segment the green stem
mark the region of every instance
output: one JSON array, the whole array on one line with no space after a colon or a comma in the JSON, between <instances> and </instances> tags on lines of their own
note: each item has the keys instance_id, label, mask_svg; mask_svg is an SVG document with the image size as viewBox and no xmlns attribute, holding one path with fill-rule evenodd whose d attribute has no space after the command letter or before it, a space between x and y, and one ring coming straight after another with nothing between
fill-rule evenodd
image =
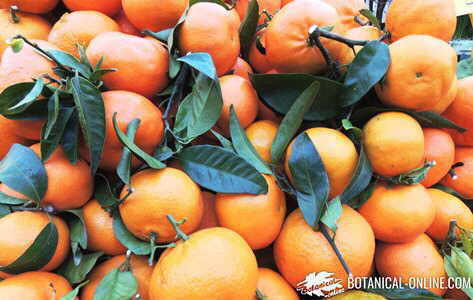
<instances>
[{"instance_id":1,"label":"green stem","mask_svg":"<svg viewBox=\"0 0 473 300\"><path fill-rule=\"evenodd\" d=\"M341 253L336 245L334 241L328 232L326 228L323 224L321 224L320 229L320 230L331 246L345 271L348 275L349 277L353 276L353 275L348 266Z\"/></svg>"},{"instance_id":2,"label":"green stem","mask_svg":"<svg viewBox=\"0 0 473 300\"><path fill-rule=\"evenodd\" d=\"M184 89L186 85L187 78L190 70L190 68L187 64L183 64L176 79L171 95L169 99L164 113L162 119L166 121L170 118L169 117L171 109L176 101L180 101L183 97L184 93Z\"/></svg>"},{"instance_id":3,"label":"green stem","mask_svg":"<svg viewBox=\"0 0 473 300\"><path fill-rule=\"evenodd\" d=\"M155 255L157 249L170 248L177 246L177 244L175 243L171 243L163 245L157 245L156 242L158 237L157 233L153 232L152 232L149 237L151 250L150 256L148 262L149 265L152 266L154 261Z\"/></svg>"},{"instance_id":4,"label":"green stem","mask_svg":"<svg viewBox=\"0 0 473 300\"><path fill-rule=\"evenodd\" d=\"M12 22L16 24L20 22L20 19L18 15L16 14L20 11L19 10L18 6L14 5L10 6L10 13L12 21Z\"/></svg>"},{"instance_id":5,"label":"green stem","mask_svg":"<svg viewBox=\"0 0 473 300\"><path fill-rule=\"evenodd\" d=\"M188 235L187 235L180 229L180 225L181 225L187 220L185 219L184 219L180 221L176 221L172 215L166 214L167 218L173 227L176 232L178 238L180 238L185 241L189 239Z\"/></svg>"}]
</instances>

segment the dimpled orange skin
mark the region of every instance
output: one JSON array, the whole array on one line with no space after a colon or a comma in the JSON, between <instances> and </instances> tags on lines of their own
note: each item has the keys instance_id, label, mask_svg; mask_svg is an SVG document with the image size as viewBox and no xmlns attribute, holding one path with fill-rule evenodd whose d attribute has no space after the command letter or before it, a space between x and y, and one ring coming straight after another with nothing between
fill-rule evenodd
<instances>
[{"instance_id":1,"label":"dimpled orange skin","mask_svg":"<svg viewBox=\"0 0 473 300\"><path fill-rule=\"evenodd\" d=\"M238 29L239 25L239 21L232 12L217 4L206 2L200 2L191 6L185 21L181 26L179 32L179 47L181 54L185 55L190 52L206 52L210 54L212 58L217 71L218 77L226 74L235 64L240 52L240 46Z\"/></svg>"},{"instance_id":2,"label":"dimpled orange skin","mask_svg":"<svg viewBox=\"0 0 473 300\"><path fill-rule=\"evenodd\" d=\"M27 145L31 143L26 139L18 136L14 133L15 127L13 121L9 120L2 116L0 116L0 140L2 141L0 144L0 160L4 158L4 157L8 152L13 144L18 144Z\"/></svg>"},{"instance_id":3,"label":"dimpled orange skin","mask_svg":"<svg viewBox=\"0 0 473 300\"><path fill-rule=\"evenodd\" d=\"M454 168L457 179L453 179L451 175L447 174L444 178L441 183L444 185L453 189L459 193L464 197L469 199L473 198L473 147L457 147L455 151L455 155L454 164L461 162L465 165Z\"/></svg>"},{"instance_id":4,"label":"dimpled orange skin","mask_svg":"<svg viewBox=\"0 0 473 300\"><path fill-rule=\"evenodd\" d=\"M123 10L115 17L115 20L119 26L122 33L138 36L142 36L141 32L130 22Z\"/></svg>"},{"instance_id":5,"label":"dimpled orange skin","mask_svg":"<svg viewBox=\"0 0 473 300\"><path fill-rule=\"evenodd\" d=\"M233 230L242 236L253 250L265 248L275 240L281 229L286 212L286 200L284 194L277 184L275 178L262 173L268 185L268 193L260 195L232 194L228 194L218 193L216 197L215 208L220 225Z\"/></svg>"},{"instance_id":6,"label":"dimpled orange skin","mask_svg":"<svg viewBox=\"0 0 473 300\"><path fill-rule=\"evenodd\" d=\"M198 230L214 227L218 227L219 225L218 218L215 209L215 201L216 195L212 193L204 191L202 192L203 200L203 207L204 205L202 218Z\"/></svg>"},{"instance_id":7,"label":"dimpled orange skin","mask_svg":"<svg viewBox=\"0 0 473 300\"><path fill-rule=\"evenodd\" d=\"M435 161L435 165L427 173L425 179L421 182L425 187L429 187L437 183L447 174L454 162L455 150L455 146L450 135L443 130L432 128L423 128L424 138L425 160L429 162Z\"/></svg>"},{"instance_id":8,"label":"dimpled orange skin","mask_svg":"<svg viewBox=\"0 0 473 300\"><path fill-rule=\"evenodd\" d=\"M256 44L256 39L252 43L249 51L248 58L249 62L253 69L260 73L265 73L269 71L273 68L268 61L267 56L259 51ZM257 32L257 34L260 38L260 39L261 44L264 48L266 44L266 36L265 31L266 33L266 28L264 28Z\"/></svg>"},{"instance_id":9,"label":"dimpled orange skin","mask_svg":"<svg viewBox=\"0 0 473 300\"><path fill-rule=\"evenodd\" d=\"M262 121L257 121L250 125L246 130L246 134L250 142L253 146L261 158L268 163L271 162L271 152L272 144L276 136L278 129L278 124L272 121L268 120L260 120Z\"/></svg>"},{"instance_id":10,"label":"dimpled orange skin","mask_svg":"<svg viewBox=\"0 0 473 300\"><path fill-rule=\"evenodd\" d=\"M8 40L19 34L29 39L46 40L51 29L49 22L40 16L32 15L24 13L16 13L19 18L19 23L13 22L10 12L6 9L0 9L0 56L9 45L7 43Z\"/></svg>"},{"instance_id":11,"label":"dimpled orange skin","mask_svg":"<svg viewBox=\"0 0 473 300\"><path fill-rule=\"evenodd\" d=\"M383 176L395 176L409 171L420 166L424 161L424 138L422 128L416 120L405 113L397 112L385 112L375 116L366 123L363 129L363 142L367 156L372 166L374 172Z\"/></svg>"},{"instance_id":12,"label":"dimpled orange skin","mask_svg":"<svg viewBox=\"0 0 473 300\"><path fill-rule=\"evenodd\" d=\"M48 12L52 10L57 4L60 0L37 0L33 1L29 0L2 0L0 3L0 8L4 8L7 9L14 5L18 6L21 11L24 12L38 14L43 14Z\"/></svg>"},{"instance_id":13,"label":"dimpled orange skin","mask_svg":"<svg viewBox=\"0 0 473 300\"><path fill-rule=\"evenodd\" d=\"M156 146L161 142L164 131L164 126L161 111L148 99L136 93L125 91L110 91L102 93L105 109L106 133L102 158L100 162L100 168L109 171L115 171L121 157L123 147L116 134L113 124L113 115L117 112L117 120L118 126L122 132L126 132L130 122L137 118L141 120L134 140L136 145L141 149L149 154L153 152ZM138 167L142 162L133 155L132 164L132 168ZM81 146L80 151L84 157L88 157L88 150Z\"/></svg>"},{"instance_id":14,"label":"dimpled orange skin","mask_svg":"<svg viewBox=\"0 0 473 300\"><path fill-rule=\"evenodd\" d=\"M315 231L305 221L300 209L296 209L287 218L281 232L274 245L274 258L279 270L285 279L295 288L299 282L304 280L309 273L324 271L334 273L333 277L342 280L342 284L346 289L348 282L348 277L331 246L320 231ZM343 256L351 271L355 277L371 276L372 268L375 247L375 239L372 229L363 217L357 212L344 204L342 216L337 221L337 231L335 237L335 243Z\"/></svg>"},{"instance_id":15,"label":"dimpled orange skin","mask_svg":"<svg viewBox=\"0 0 473 300\"><path fill-rule=\"evenodd\" d=\"M270 65L281 73L323 73L326 69L326 63L320 51L317 47L310 47L307 42L309 29L314 25L322 26L334 26L332 32L340 34L343 33L342 27L339 22L339 17L335 8L319 0L296 0L286 5L274 16L267 29L266 34L266 56ZM321 41L331 55L337 57L339 52L342 48L341 43L335 41L322 38Z\"/></svg>"},{"instance_id":16,"label":"dimpled orange skin","mask_svg":"<svg viewBox=\"0 0 473 300\"><path fill-rule=\"evenodd\" d=\"M331 199L343 192L343 191L349 183L355 171L358 160L358 155L355 147L349 138L338 131L333 129L319 127L317 128L312 128L305 131L316 148L320 156L328 175L330 186L329 198ZM284 166L286 174L292 182L292 178L289 166L289 160L292 153L293 140L286 151L285 164Z\"/></svg>"},{"instance_id":17,"label":"dimpled orange skin","mask_svg":"<svg viewBox=\"0 0 473 300\"><path fill-rule=\"evenodd\" d=\"M57 274L48 272L33 271L31 272L27 272L14 276L0 282L0 298L3 299L39 300L43 300L60 299L73 290L69 282L63 277Z\"/></svg>"},{"instance_id":18,"label":"dimpled orange skin","mask_svg":"<svg viewBox=\"0 0 473 300\"><path fill-rule=\"evenodd\" d=\"M102 78L106 87L111 90L125 90L137 93L149 98L163 90L169 83L168 73L169 63L169 57L168 52L161 43L155 40L138 37L118 32L106 32L95 37L90 43L87 49L86 54L91 64L96 65L103 58L102 68L107 69L113 68L118 70L104 75ZM139 78L139 80L130 80L133 78Z\"/></svg>"},{"instance_id":19,"label":"dimpled orange skin","mask_svg":"<svg viewBox=\"0 0 473 300\"><path fill-rule=\"evenodd\" d=\"M230 107L232 105L243 129L247 128L256 119L258 111L258 103L259 99L256 90L254 89L249 81L237 75L225 75L219 79L223 98L223 105L220 119L218 120L217 125L223 132L224 135L229 136Z\"/></svg>"},{"instance_id":20,"label":"dimpled orange skin","mask_svg":"<svg viewBox=\"0 0 473 300\"><path fill-rule=\"evenodd\" d=\"M87 202L82 209L83 213L83 217L86 229L87 237L88 249L92 251L101 251L108 255L117 255L126 253L126 249L118 240L115 235L113 227L113 219L109 213L102 208L97 200L94 199Z\"/></svg>"},{"instance_id":21,"label":"dimpled orange skin","mask_svg":"<svg viewBox=\"0 0 473 300\"><path fill-rule=\"evenodd\" d=\"M103 0L99 1L93 0L63 0L63 2L69 10L73 11L77 11L90 10L97 11L105 14L109 16L113 16L117 14L121 9L122 5L121 4L122 0Z\"/></svg>"},{"instance_id":22,"label":"dimpled orange skin","mask_svg":"<svg viewBox=\"0 0 473 300\"><path fill-rule=\"evenodd\" d=\"M455 99L443 114L442 116L454 122L458 125L468 130L464 132L460 132L456 130L449 129L445 129L452 137L456 145L463 146L473 146L473 123L471 116L473 113L473 76L470 76L458 81L458 92Z\"/></svg>"},{"instance_id":23,"label":"dimpled orange skin","mask_svg":"<svg viewBox=\"0 0 473 300\"><path fill-rule=\"evenodd\" d=\"M426 234L422 234L412 241L407 243L393 244L378 242L376 246L376 252L375 256L376 268L380 275L388 277L401 277L403 282L407 284L410 277L423 278L435 278L439 280L442 278L446 281L446 274L444 269L443 258L439 253L435 244ZM445 295L446 289L433 288L429 290L439 296Z\"/></svg>"},{"instance_id":24,"label":"dimpled orange skin","mask_svg":"<svg viewBox=\"0 0 473 300\"><path fill-rule=\"evenodd\" d=\"M293 288L289 284L280 274L270 269L266 268L258 268L258 280L257 287L260 292L268 299L275 300L298 300L299 298L297 294ZM257 300L256 296L252 299Z\"/></svg>"},{"instance_id":25,"label":"dimpled orange skin","mask_svg":"<svg viewBox=\"0 0 473 300\"><path fill-rule=\"evenodd\" d=\"M129 230L137 237L143 240L149 240L151 232L157 233L157 242L167 242L175 240L176 233L165 215L170 214L175 220L179 221L186 218L186 222L180 226L181 230L187 234L192 232L199 227L203 213L203 202L201 192L199 188L186 173L177 169L167 167L160 170L155 170L149 169L139 172L132 176L131 181L134 192L120 206L120 212L124 223ZM122 198L128 193L128 188L124 187L121 193Z\"/></svg>"},{"instance_id":26,"label":"dimpled orange skin","mask_svg":"<svg viewBox=\"0 0 473 300\"><path fill-rule=\"evenodd\" d=\"M361 22L368 22L367 18L363 16L359 11L368 8L363 0L322 0L336 9L340 19L340 22L343 27L342 31L346 31L360 26L360 24L356 22L355 17L359 18Z\"/></svg>"},{"instance_id":27,"label":"dimpled orange skin","mask_svg":"<svg viewBox=\"0 0 473 300\"><path fill-rule=\"evenodd\" d=\"M372 228L377 239L385 242L398 243L403 243L412 241L427 230L432 223L435 217L435 206L425 188L421 184L411 185L396 185L388 186L384 184L377 184L374 191L370 197L359 209L360 214L368 221Z\"/></svg>"},{"instance_id":28,"label":"dimpled orange skin","mask_svg":"<svg viewBox=\"0 0 473 300\"><path fill-rule=\"evenodd\" d=\"M65 13L53 26L48 38L48 41L55 45L62 50L71 54L79 58L79 53L77 47L78 43L86 49L92 39L101 33L115 31L119 32L121 27L111 18L104 14L97 11L89 11L77 11L70 13Z\"/></svg>"},{"instance_id":29,"label":"dimpled orange skin","mask_svg":"<svg viewBox=\"0 0 473 300\"><path fill-rule=\"evenodd\" d=\"M81 290L81 300L93 300L97 288L103 278L114 269L119 268L124 263L126 258L124 254L123 255L115 256L107 260L94 268L87 278L89 281ZM138 292L142 300L149 300L148 292L149 290L149 279L152 273L153 269L148 263L147 257L143 256L138 256L132 255L130 258L130 271L132 272L138 283Z\"/></svg>"},{"instance_id":30,"label":"dimpled orange skin","mask_svg":"<svg viewBox=\"0 0 473 300\"><path fill-rule=\"evenodd\" d=\"M344 35L346 38L356 40L366 40L370 41L379 39L383 33L379 29L373 26L361 26L363 27L358 26L351 29L347 31ZM340 52L340 56L336 58L341 65L347 65L351 63L355 57L355 55L364 47L360 46L354 46L355 53L350 47L344 45L342 50Z\"/></svg>"},{"instance_id":31,"label":"dimpled orange skin","mask_svg":"<svg viewBox=\"0 0 473 300\"><path fill-rule=\"evenodd\" d=\"M281 7L281 0L258 0L259 12L260 16L258 24L263 24L264 22L267 18L265 14L262 14L263 10L266 10L270 15L274 15ZM246 15L249 2L251 2L248 0L238 0L236 1L236 5L235 7L238 13L241 20L243 21Z\"/></svg>"},{"instance_id":32,"label":"dimpled orange skin","mask_svg":"<svg viewBox=\"0 0 473 300\"><path fill-rule=\"evenodd\" d=\"M161 256L154 269L150 282L150 300L218 300L222 299L231 300L253 299L257 287L258 271L256 258L251 249L241 236L229 229L218 227L201 230L191 235L187 241L179 241L176 247L167 249Z\"/></svg>"},{"instance_id":33,"label":"dimpled orange skin","mask_svg":"<svg viewBox=\"0 0 473 300\"><path fill-rule=\"evenodd\" d=\"M430 35L443 40L447 42L451 40L455 31L457 21L454 1L434 0L394 0L389 7L386 16L386 30L390 32L392 42L409 35L420 34Z\"/></svg>"},{"instance_id":34,"label":"dimpled orange skin","mask_svg":"<svg viewBox=\"0 0 473 300\"><path fill-rule=\"evenodd\" d=\"M250 80L250 74L253 74L253 71L251 67L246 61L239 57L238 57L236 62L232 69L232 74L240 76L248 80Z\"/></svg>"},{"instance_id":35,"label":"dimpled orange skin","mask_svg":"<svg viewBox=\"0 0 473 300\"><path fill-rule=\"evenodd\" d=\"M190 2L187 0L163 0L159 1L151 0L122 0L123 10L132 24L140 30L150 29L155 32L174 27Z\"/></svg>"},{"instance_id":36,"label":"dimpled orange skin","mask_svg":"<svg viewBox=\"0 0 473 300\"><path fill-rule=\"evenodd\" d=\"M432 111L438 113L442 113L452 102L455 98L458 88L456 76L457 56L455 51L448 43L430 36L424 35L412 35L399 40L389 46L391 62L383 82L375 87L376 92L380 100L385 104L397 107L420 111ZM435 51L426 51L426 49L435 49Z\"/></svg>"},{"instance_id":37,"label":"dimpled orange skin","mask_svg":"<svg viewBox=\"0 0 473 300\"><path fill-rule=\"evenodd\" d=\"M440 242L444 241L448 234L450 221L456 220L458 225L462 228L470 230L473 229L473 214L467 205L457 197L443 191L436 189L427 189L428 192L436 208L435 218L433 222L426 232L433 240ZM458 230L457 234L459 234Z\"/></svg>"},{"instance_id":38,"label":"dimpled orange skin","mask_svg":"<svg viewBox=\"0 0 473 300\"><path fill-rule=\"evenodd\" d=\"M49 222L49 218L47 214L40 212L32 212L25 211L21 212L14 212L5 216L0 219L0 232L3 232L0 236L0 247L2 250L0 253L0 265L5 266L13 262L18 258L32 245L34 241L43 229ZM49 262L37 271L50 271L56 269L66 258L69 252L70 246L70 240L69 229L64 221L57 217L53 217L52 219L58 231L58 244L53 256Z\"/></svg>"}]
</instances>

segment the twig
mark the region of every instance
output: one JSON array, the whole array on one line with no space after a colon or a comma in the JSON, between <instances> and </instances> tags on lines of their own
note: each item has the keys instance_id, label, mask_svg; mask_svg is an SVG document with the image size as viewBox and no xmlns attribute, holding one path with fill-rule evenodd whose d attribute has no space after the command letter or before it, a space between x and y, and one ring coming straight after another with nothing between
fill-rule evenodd
<instances>
[{"instance_id":1,"label":"twig","mask_svg":"<svg viewBox=\"0 0 473 300\"><path fill-rule=\"evenodd\" d=\"M10 13L12 21L12 22L16 24L20 22L20 19L18 15L16 14L20 11L19 10L18 6L14 5L10 6Z\"/></svg>"},{"instance_id":2,"label":"twig","mask_svg":"<svg viewBox=\"0 0 473 300\"><path fill-rule=\"evenodd\" d=\"M328 51L325 47L320 40L321 35L322 37L322 32L318 26L314 24L309 31L309 45L314 45L319 49L322 54L331 73L331 77L340 78L341 74L339 70L339 66L337 62L333 59Z\"/></svg>"},{"instance_id":3,"label":"twig","mask_svg":"<svg viewBox=\"0 0 473 300\"><path fill-rule=\"evenodd\" d=\"M348 275L349 277L353 276L353 275L348 266L341 253L336 245L334 241L330 236L326 228L323 224L321 224L320 229L322 233L327 240L337 256L345 271Z\"/></svg>"},{"instance_id":4,"label":"twig","mask_svg":"<svg viewBox=\"0 0 473 300\"><path fill-rule=\"evenodd\" d=\"M309 31L309 39L311 39L317 37L322 37L334 40L345 44L350 47L358 46L362 46L366 45L369 41L365 40L357 40L349 39L347 38L332 32L326 30L316 25L313 25Z\"/></svg>"}]
</instances>

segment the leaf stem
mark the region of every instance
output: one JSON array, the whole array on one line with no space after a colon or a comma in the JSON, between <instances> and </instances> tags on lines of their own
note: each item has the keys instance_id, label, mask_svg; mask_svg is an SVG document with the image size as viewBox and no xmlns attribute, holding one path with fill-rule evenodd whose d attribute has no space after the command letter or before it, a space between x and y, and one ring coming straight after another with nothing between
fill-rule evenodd
<instances>
[{"instance_id":1,"label":"leaf stem","mask_svg":"<svg viewBox=\"0 0 473 300\"><path fill-rule=\"evenodd\" d=\"M16 206L12 206L9 208L13 211L27 211L38 212L42 212L45 210L41 207L25 207L19 206L21 207Z\"/></svg>"},{"instance_id":2,"label":"leaf stem","mask_svg":"<svg viewBox=\"0 0 473 300\"><path fill-rule=\"evenodd\" d=\"M169 116L171 109L176 101L180 101L182 99L183 95L183 91L185 87L187 78L190 70L188 65L187 64L183 64L176 79L172 92L167 104L166 109L163 115L162 119L166 121L169 119Z\"/></svg>"},{"instance_id":3,"label":"leaf stem","mask_svg":"<svg viewBox=\"0 0 473 300\"><path fill-rule=\"evenodd\" d=\"M325 225L321 224L320 229L320 230L329 243L343 267L345 271L348 275L349 277L353 276L353 275L348 266L337 246L332 238L328 232Z\"/></svg>"},{"instance_id":4,"label":"leaf stem","mask_svg":"<svg viewBox=\"0 0 473 300\"><path fill-rule=\"evenodd\" d=\"M16 24L20 22L20 19L18 15L16 14L20 11L19 10L18 6L14 5L10 6L10 13L12 21L12 22Z\"/></svg>"},{"instance_id":5,"label":"leaf stem","mask_svg":"<svg viewBox=\"0 0 473 300\"><path fill-rule=\"evenodd\" d=\"M166 214L167 218L173 227L176 232L177 237L180 238L185 241L189 239L189 236L184 233L180 228L180 224L181 225L187 220L185 219L184 219L180 221L176 221L172 215Z\"/></svg>"}]
</instances>

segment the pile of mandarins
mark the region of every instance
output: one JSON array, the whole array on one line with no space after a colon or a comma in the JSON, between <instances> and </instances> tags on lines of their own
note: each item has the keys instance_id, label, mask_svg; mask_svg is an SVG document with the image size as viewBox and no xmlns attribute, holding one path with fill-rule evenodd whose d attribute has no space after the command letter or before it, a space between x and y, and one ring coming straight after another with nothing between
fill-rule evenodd
<instances>
[{"instance_id":1,"label":"pile of mandarins","mask_svg":"<svg viewBox=\"0 0 473 300\"><path fill-rule=\"evenodd\" d=\"M444 261L458 246L471 255L468 243L473 243L473 216L468 199L473 198L473 72L457 77L457 52L449 44L457 26L454 0L393 0L381 26L362 0L0 0L0 278L0 299L97 300L113 299L192 300L308 299L331 295L329 289L312 295L300 287L310 273L328 272L341 283L343 293L332 299L461 299L469 299L460 289L433 288L403 289L413 297L395 298L387 291L347 291L349 275L401 278L407 284L410 278L445 279L453 275L446 270Z\"/></svg>"}]
</instances>

